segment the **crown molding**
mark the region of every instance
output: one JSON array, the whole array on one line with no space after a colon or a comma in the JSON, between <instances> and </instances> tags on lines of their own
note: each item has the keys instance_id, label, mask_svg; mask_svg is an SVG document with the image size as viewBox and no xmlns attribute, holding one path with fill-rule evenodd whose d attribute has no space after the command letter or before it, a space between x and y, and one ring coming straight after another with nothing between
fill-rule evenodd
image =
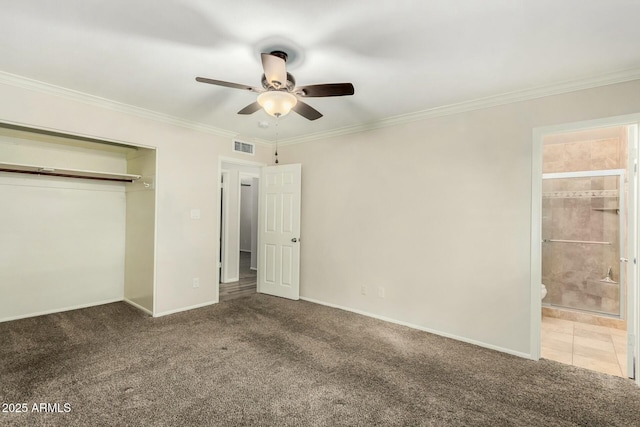
<instances>
[{"instance_id":1,"label":"crown molding","mask_svg":"<svg viewBox=\"0 0 640 427\"><path fill-rule=\"evenodd\" d=\"M237 137L237 133L196 122L182 119L143 108L115 101L78 91L13 74L2 71L0 71L0 83L38 92L42 93L49 94L73 101L78 101L87 104L160 122L207 133L229 138Z\"/></svg>"},{"instance_id":2,"label":"crown molding","mask_svg":"<svg viewBox=\"0 0 640 427\"><path fill-rule=\"evenodd\" d=\"M280 141L280 145L292 145L306 142L390 127L422 120L445 116L534 99L544 97L631 81L640 79L640 68L635 68L598 76L594 76L579 80L566 81L556 84L543 86L486 97L409 113L390 117L376 121L338 128L333 130L315 133L300 137L288 138Z\"/></svg>"},{"instance_id":3,"label":"crown molding","mask_svg":"<svg viewBox=\"0 0 640 427\"><path fill-rule=\"evenodd\" d=\"M423 120L539 98L570 92L593 88L640 79L640 67L577 80L566 81L556 84L536 87L477 99L394 116L371 122L354 125L281 140L279 144L284 146L390 127ZM0 70L0 83L48 94L83 103L189 129L229 138L242 138L242 134L187 120L89 94L9 73ZM252 143L272 146L273 141L257 138L244 138Z\"/></svg>"}]
</instances>

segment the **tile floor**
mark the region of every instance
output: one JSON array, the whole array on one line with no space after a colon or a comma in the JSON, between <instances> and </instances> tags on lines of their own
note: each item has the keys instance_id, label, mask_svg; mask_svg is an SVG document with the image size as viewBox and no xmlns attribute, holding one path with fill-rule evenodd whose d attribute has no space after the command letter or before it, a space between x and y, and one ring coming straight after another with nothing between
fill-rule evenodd
<instances>
[{"instance_id":1,"label":"tile floor","mask_svg":"<svg viewBox=\"0 0 640 427\"><path fill-rule=\"evenodd\" d=\"M541 356L544 358L616 376L626 377L626 331L609 327L581 323L567 320L543 316L541 330Z\"/></svg>"}]
</instances>

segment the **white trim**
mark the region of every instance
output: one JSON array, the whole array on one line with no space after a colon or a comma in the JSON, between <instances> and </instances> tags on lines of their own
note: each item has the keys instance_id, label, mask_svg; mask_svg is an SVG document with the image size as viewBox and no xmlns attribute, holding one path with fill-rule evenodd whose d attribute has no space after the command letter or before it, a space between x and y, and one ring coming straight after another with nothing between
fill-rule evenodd
<instances>
[{"instance_id":1,"label":"white trim","mask_svg":"<svg viewBox=\"0 0 640 427\"><path fill-rule=\"evenodd\" d=\"M170 310L158 313L154 313L153 317L161 317L169 315L187 311L213 305L218 304L218 300L215 300L186 307L182 307L177 309Z\"/></svg>"},{"instance_id":2,"label":"white trim","mask_svg":"<svg viewBox=\"0 0 640 427\"><path fill-rule=\"evenodd\" d=\"M126 298L125 297L122 301L134 307L139 310L144 312L152 316L153 315L152 311Z\"/></svg>"},{"instance_id":3,"label":"white trim","mask_svg":"<svg viewBox=\"0 0 640 427\"><path fill-rule=\"evenodd\" d=\"M603 75L590 77L501 94L390 117L369 123L365 123L307 135L285 139L279 142L282 145L294 144L388 127L431 118L439 117L548 96L620 83L640 79L640 68L633 68ZM61 97L112 110L178 126L226 137L239 137L238 133L183 119L74 90L31 79L6 72L0 71L0 83ZM260 144L271 145L271 142L257 138L249 138L254 142Z\"/></svg>"},{"instance_id":4,"label":"white trim","mask_svg":"<svg viewBox=\"0 0 640 427\"><path fill-rule=\"evenodd\" d=\"M159 185L161 185L159 164L159 160L161 149L156 147L155 156L155 163L154 167L155 173L155 180L153 188L154 196L154 211L153 252L153 261L152 286L153 290L152 295L152 315L156 314L157 306L157 290L158 292L157 279L158 253L158 230L159 198Z\"/></svg>"},{"instance_id":5,"label":"white trim","mask_svg":"<svg viewBox=\"0 0 640 427\"><path fill-rule=\"evenodd\" d=\"M186 128L200 131L225 137L235 137L237 133L196 122L191 121L179 118L147 109L119 102L86 93L40 81L1 71L0 72L0 83L35 91L60 97L70 100L80 102L98 107L153 120Z\"/></svg>"},{"instance_id":6,"label":"white trim","mask_svg":"<svg viewBox=\"0 0 640 427\"><path fill-rule=\"evenodd\" d=\"M123 301L123 298L118 298L114 299L109 299L91 303L83 304L61 308L32 313L21 315L0 319L0 323L10 321L40 316L58 313L80 309L81 309Z\"/></svg>"},{"instance_id":7,"label":"white trim","mask_svg":"<svg viewBox=\"0 0 640 427\"><path fill-rule=\"evenodd\" d=\"M595 177L612 176L616 175L620 176L624 176L626 170L622 169L612 169L608 170L581 171L569 172L547 173L542 173L542 179L554 179L577 178L586 178Z\"/></svg>"},{"instance_id":8,"label":"white trim","mask_svg":"<svg viewBox=\"0 0 640 427\"><path fill-rule=\"evenodd\" d=\"M583 131L600 128L620 126L625 126L635 124L640 121L640 113L632 113L634 114L629 114L583 121L566 123L535 128L534 133L537 131L540 137L558 133L577 131Z\"/></svg>"},{"instance_id":9,"label":"white trim","mask_svg":"<svg viewBox=\"0 0 640 427\"><path fill-rule=\"evenodd\" d=\"M62 137L67 136L71 138L73 137L91 140L90 142L98 143L102 141L106 143L112 143L131 147L133 149L138 148L157 149L156 146L145 145L117 139L108 138L101 136L73 132L63 129L54 128L36 125L29 123L13 121L12 120L0 119L0 128L3 124L6 125L22 128L26 131L32 130L33 131L47 132L57 134ZM0 78L2 74L0 70Z\"/></svg>"},{"instance_id":10,"label":"white trim","mask_svg":"<svg viewBox=\"0 0 640 427\"><path fill-rule=\"evenodd\" d=\"M640 113L597 119L536 128L533 129L532 138L532 164L531 227L531 330L530 344L532 356L536 360L540 358L541 325L541 310L542 306L540 297L541 271L541 241L542 237L541 228L542 170L542 144L544 136L557 133L586 130L606 127L636 125L640 123ZM635 301L627 305L634 308L634 313L628 313L627 322L633 322L634 317L636 327L640 330L640 292L634 296ZM636 345L635 350L636 364L640 359L640 346ZM638 282L634 283L628 282L628 288L634 287L635 292L639 289ZM636 370L635 383L640 387L640 376ZM635 213L640 220L640 211ZM612 170L616 175L618 170ZM633 154L629 152L629 157Z\"/></svg>"},{"instance_id":11,"label":"white trim","mask_svg":"<svg viewBox=\"0 0 640 427\"><path fill-rule=\"evenodd\" d=\"M627 286L626 300L627 342L627 376L635 376L635 383L640 387L640 377L637 364L640 359L640 351L636 338L640 329L640 288L636 286ZM636 215L633 221L631 215L627 215L630 235L638 236L638 227L640 220L640 211L638 207L638 159L639 125L629 125L627 135L629 159L628 169L630 172L628 178L628 205L631 213L635 211ZM639 277L638 266L638 239L628 239L628 258L634 261L627 264L628 282L638 284Z\"/></svg>"},{"instance_id":12,"label":"white trim","mask_svg":"<svg viewBox=\"0 0 640 427\"><path fill-rule=\"evenodd\" d=\"M217 195L218 207L222 201L223 194L221 191L222 187L220 183L223 173L228 173L227 169L223 170L222 165L224 163L246 166L253 166L259 168L266 166L266 164L252 160L240 159L234 157L222 156L218 156L218 191ZM227 282L222 281L223 278L218 275L220 270L218 267L215 272L218 277L218 284L215 290L216 298L216 302L219 301L219 293L220 285ZM217 241L219 245L220 240L225 238L224 229L227 225L223 222L218 228ZM226 255L223 252L221 261L222 267L223 277L225 273L224 263ZM217 256L218 258L222 250L227 248L228 244L223 241L224 248L218 247ZM223 203L223 216L227 215L226 210L228 203ZM228 282L239 281L239 277L233 280L229 280ZM227 188L228 178L224 184L225 188ZM223 193L228 195L228 190ZM238 227L238 236L239 234L239 225ZM218 261L216 257L216 264Z\"/></svg>"},{"instance_id":13,"label":"white trim","mask_svg":"<svg viewBox=\"0 0 640 427\"><path fill-rule=\"evenodd\" d=\"M228 273L227 262L229 258L229 253L228 249L229 245L228 221L229 215L229 193L230 189L229 184L229 178L230 174L228 170L224 169L219 169L219 182L222 181L219 190L219 195L218 200L222 205L222 209L219 228L219 236L218 241L222 243L222 248L219 248L218 253L220 255L220 269L221 277L218 278L218 283L225 283L233 281L227 277Z\"/></svg>"},{"instance_id":14,"label":"white trim","mask_svg":"<svg viewBox=\"0 0 640 427\"><path fill-rule=\"evenodd\" d=\"M220 169L222 163L229 163L237 165L249 166L262 167L267 165L265 163L259 162L252 160L242 159L234 157L224 156L218 156Z\"/></svg>"},{"instance_id":15,"label":"white trim","mask_svg":"<svg viewBox=\"0 0 640 427\"><path fill-rule=\"evenodd\" d=\"M234 272L237 276L234 277L227 282L232 282L239 281L240 267L240 258L239 254L241 242L240 239L240 234L241 226L240 222L241 214L241 188L242 188L240 172L238 171L237 187L234 190L236 197L237 204L236 209L237 216L236 221L237 225L234 230L235 240L237 243L237 253L233 256L237 257L237 268Z\"/></svg>"},{"instance_id":16,"label":"white trim","mask_svg":"<svg viewBox=\"0 0 640 427\"><path fill-rule=\"evenodd\" d=\"M531 355L526 353L520 352L486 343L447 333L395 319L367 312L313 299L301 296L299 299L309 302L334 308L377 319L387 322L404 326L459 341L475 345L485 348L501 352L528 359L532 359Z\"/></svg>"},{"instance_id":17,"label":"white trim","mask_svg":"<svg viewBox=\"0 0 640 427\"><path fill-rule=\"evenodd\" d=\"M531 188L532 199L531 204L530 239L531 249L530 273L531 277L530 287L531 309L530 334L530 349L531 355L534 360L539 360L541 353L541 330L542 312L541 289L542 280L541 267L542 234L541 225L542 195L542 135L538 129L533 130Z\"/></svg>"}]
</instances>

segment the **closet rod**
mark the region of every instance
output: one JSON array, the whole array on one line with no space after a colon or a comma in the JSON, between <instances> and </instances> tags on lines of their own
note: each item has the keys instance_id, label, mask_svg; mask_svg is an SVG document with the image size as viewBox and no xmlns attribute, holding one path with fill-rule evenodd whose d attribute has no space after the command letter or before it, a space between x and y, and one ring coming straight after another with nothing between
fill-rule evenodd
<instances>
[{"instance_id":1,"label":"closet rod","mask_svg":"<svg viewBox=\"0 0 640 427\"><path fill-rule=\"evenodd\" d=\"M43 175L61 177L83 179L99 180L103 181L122 182L127 182L131 183L140 178L134 177L129 178L123 177L122 178L110 177L84 176L44 171L33 171L13 169L4 168L0 168L0 172L21 173L26 174L39 175Z\"/></svg>"}]
</instances>

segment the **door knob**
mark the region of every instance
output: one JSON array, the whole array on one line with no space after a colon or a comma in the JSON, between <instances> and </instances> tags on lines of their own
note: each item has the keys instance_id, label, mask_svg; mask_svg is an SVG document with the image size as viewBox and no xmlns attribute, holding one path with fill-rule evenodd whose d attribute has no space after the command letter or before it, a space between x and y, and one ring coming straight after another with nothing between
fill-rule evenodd
<instances>
[{"instance_id":1,"label":"door knob","mask_svg":"<svg viewBox=\"0 0 640 427\"><path fill-rule=\"evenodd\" d=\"M295 243L296 241L297 243L298 239L294 237L294 238L291 239L291 241Z\"/></svg>"}]
</instances>

